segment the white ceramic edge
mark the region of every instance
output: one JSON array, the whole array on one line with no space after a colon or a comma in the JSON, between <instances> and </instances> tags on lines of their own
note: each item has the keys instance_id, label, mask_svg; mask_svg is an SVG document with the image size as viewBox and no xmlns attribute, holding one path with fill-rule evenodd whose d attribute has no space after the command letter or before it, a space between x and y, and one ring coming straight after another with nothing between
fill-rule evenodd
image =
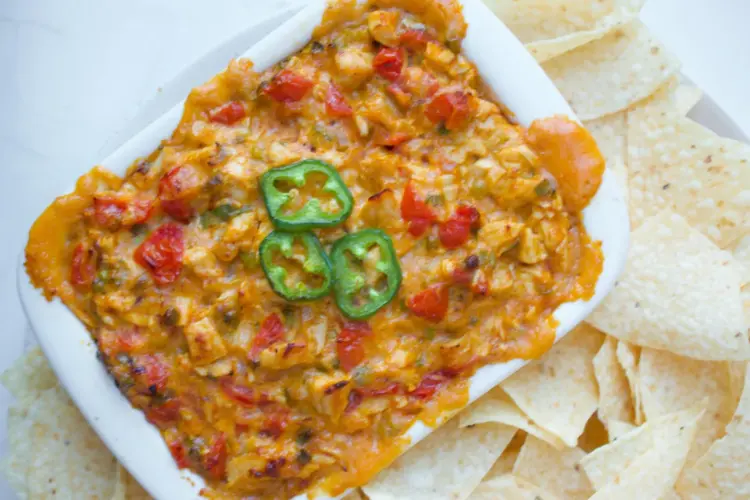
<instances>
[{"instance_id":1,"label":"white ceramic edge","mask_svg":"<svg viewBox=\"0 0 750 500\"><path fill-rule=\"evenodd\" d=\"M177 469L160 435L120 393L96 356L96 348L87 331L70 311L58 301L48 302L30 284L21 264L18 275L18 286L23 306L41 346L62 383L94 429L119 460L154 497L161 499L196 497L204 482L197 475ZM483 79L521 124L527 125L535 119L560 114L576 119L574 113L541 68L523 46L480 0L461 0L469 27L462 47L466 56L475 63ZM629 231L627 208L615 177L607 170L598 193L584 212L584 224L591 238L601 241L605 258L604 267L591 300L564 304L553 313L559 324L556 335L559 340L589 314L612 288L625 263ZM325 0L316 0L251 48L242 56L253 60L257 70L262 70L303 47L320 21L326 5ZM169 136L181 117L183 100L100 163L114 172L124 172L135 158L148 155L164 137ZM485 366L472 375L469 400L473 401L523 366L524 360ZM408 431L412 446L429 434L433 429L418 421Z\"/></svg>"}]
</instances>

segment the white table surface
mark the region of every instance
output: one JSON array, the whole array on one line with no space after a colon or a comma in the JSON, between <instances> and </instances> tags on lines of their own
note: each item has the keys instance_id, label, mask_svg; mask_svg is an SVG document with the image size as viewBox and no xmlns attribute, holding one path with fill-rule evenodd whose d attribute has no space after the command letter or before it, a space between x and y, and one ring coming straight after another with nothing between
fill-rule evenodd
<instances>
[{"instance_id":1,"label":"white table surface","mask_svg":"<svg viewBox=\"0 0 750 500\"><path fill-rule=\"evenodd\" d=\"M51 198L72 184L73 177L103 157L101 153L123 138L118 133L138 113L140 105L154 97L159 88L211 48L232 37L255 19L299 0L38 0L0 0L0 170L5 176L0 188L0 315L3 319L0 336L0 372L21 354L30 334L15 291L15 267L30 224ZM683 61L683 73L707 92L742 129L750 136L750 28L750 0L650 0L641 16L665 44ZM6 409L12 398L0 387L0 455L6 451ZM15 498L4 480L0 477L0 500Z\"/></svg>"}]
</instances>

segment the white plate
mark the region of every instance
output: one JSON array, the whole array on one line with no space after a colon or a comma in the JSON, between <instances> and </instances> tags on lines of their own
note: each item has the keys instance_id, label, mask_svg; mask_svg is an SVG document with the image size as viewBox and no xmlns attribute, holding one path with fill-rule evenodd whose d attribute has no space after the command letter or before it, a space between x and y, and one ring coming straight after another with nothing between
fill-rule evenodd
<instances>
[{"instance_id":1,"label":"white plate","mask_svg":"<svg viewBox=\"0 0 750 500\"><path fill-rule=\"evenodd\" d=\"M203 481L194 474L177 469L158 431L146 422L141 412L133 409L117 389L96 356L96 348L88 333L71 312L58 301L48 302L30 285L21 265L19 269L19 292L25 311L43 349L58 377L93 428L121 462L152 495L159 499L187 499L197 497ZM463 49L467 57L474 62L483 79L522 124L527 125L535 119L561 114L575 118L571 109L535 61L502 23L478 0L463 0L464 14L469 26ZM611 174L607 171L598 193L584 212L584 224L591 237L602 242L605 263L592 300L561 305L554 314L559 323L557 334L558 341L588 314L610 290L623 267L627 251L629 228L627 210L620 190ZM256 69L262 70L303 47L319 22L325 6L325 0L315 0L244 54L255 63ZM135 158L148 155L162 139L170 135L181 115L181 102L108 156L100 164L121 175ZM471 402L524 365L520 359L484 367L471 378L470 397ZM426 436L432 429L418 421L409 431L413 444ZM186 90L201 81L188 81L176 84Z\"/></svg>"}]
</instances>

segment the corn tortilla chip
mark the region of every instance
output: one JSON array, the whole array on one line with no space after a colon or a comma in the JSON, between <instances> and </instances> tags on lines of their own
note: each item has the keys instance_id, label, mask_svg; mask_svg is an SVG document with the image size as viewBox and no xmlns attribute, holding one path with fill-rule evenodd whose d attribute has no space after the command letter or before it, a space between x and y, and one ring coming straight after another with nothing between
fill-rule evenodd
<instances>
[{"instance_id":1,"label":"corn tortilla chip","mask_svg":"<svg viewBox=\"0 0 750 500\"><path fill-rule=\"evenodd\" d=\"M684 464L699 421L705 411L701 408L691 408L691 409L673 413L650 421L589 454L579 462L597 491L601 490L609 483L616 482L618 477L645 455L655 451L663 460L663 464L658 467L660 474L666 479L665 483L671 488ZM641 470L638 465L633 473ZM643 498L659 498L657 495ZM648 462L652 458L648 458L643 461Z\"/></svg>"},{"instance_id":2,"label":"corn tortilla chip","mask_svg":"<svg viewBox=\"0 0 750 500\"><path fill-rule=\"evenodd\" d=\"M642 407L640 399L638 371L638 360L639 352L638 347L623 341L618 341L616 349L616 358L626 377L630 391L630 395L634 411L634 421L636 425L642 424L644 420L642 411Z\"/></svg>"},{"instance_id":3,"label":"corn tortilla chip","mask_svg":"<svg viewBox=\"0 0 750 500\"><path fill-rule=\"evenodd\" d=\"M529 435L522 447L512 472L514 476L532 482L541 488L559 497L573 500L578 499L584 500L589 498L594 491L579 462L585 455L584 451L579 448L569 448L562 450L557 450L546 443Z\"/></svg>"},{"instance_id":4,"label":"corn tortilla chip","mask_svg":"<svg viewBox=\"0 0 750 500\"><path fill-rule=\"evenodd\" d=\"M677 485L677 491L684 499L713 499L718 498L729 500L750 498L750 467L748 467L748 449L750 445L750 370L746 370L744 390L735 414L726 429L726 435L713 443L705 455L684 471Z\"/></svg>"},{"instance_id":5,"label":"corn tortilla chip","mask_svg":"<svg viewBox=\"0 0 750 500\"><path fill-rule=\"evenodd\" d=\"M680 69L678 61L667 53L666 49L653 39L647 28L639 20L635 20L612 31L602 38L543 63L543 67L573 108L580 119L591 120L623 110L652 94Z\"/></svg>"},{"instance_id":6,"label":"corn tortilla chip","mask_svg":"<svg viewBox=\"0 0 750 500\"><path fill-rule=\"evenodd\" d=\"M40 349L36 347L17 360L13 365L0 375L0 383L23 405L27 405L36 398L37 394L45 390L53 388L57 385L57 379Z\"/></svg>"},{"instance_id":7,"label":"corn tortilla chip","mask_svg":"<svg viewBox=\"0 0 750 500\"><path fill-rule=\"evenodd\" d=\"M651 420L667 414L693 407L702 401L708 400L707 411L699 425L696 437L687 459L687 466L692 465L698 457L704 454L711 444L722 435L736 408L736 404L731 391L729 365L725 362L693 360L664 351L644 348L641 353L639 364L639 384L643 407L646 419Z\"/></svg>"},{"instance_id":8,"label":"corn tortilla chip","mask_svg":"<svg viewBox=\"0 0 750 500\"><path fill-rule=\"evenodd\" d=\"M560 438L536 425L528 416L524 414L502 388L496 387L465 410L459 414L459 427L485 423L499 423L520 429L549 443L557 448L564 448L565 444Z\"/></svg>"},{"instance_id":9,"label":"corn tortilla chip","mask_svg":"<svg viewBox=\"0 0 750 500\"><path fill-rule=\"evenodd\" d=\"M613 420L628 422L634 422L634 410L630 392L630 386L624 370L618 361L616 353L618 341L612 337L607 337L599 351L593 360L595 375L599 389L599 402L597 412L600 419L609 427L609 423Z\"/></svg>"},{"instance_id":10,"label":"corn tortilla chip","mask_svg":"<svg viewBox=\"0 0 750 500\"><path fill-rule=\"evenodd\" d=\"M632 234L630 251L626 268L615 288L587 320L601 331L633 344L670 351L687 357L709 360L742 360L750 357L750 352L739 291L738 268L728 253L721 250L702 234L689 226L685 220L670 211L666 211L646 221Z\"/></svg>"},{"instance_id":11,"label":"corn tortilla chip","mask_svg":"<svg viewBox=\"0 0 750 500\"><path fill-rule=\"evenodd\" d=\"M32 458L32 441L28 439L33 421L29 420L27 408L10 407L8 411L7 419L8 455L3 459L0 469L21 500L27 498L26 491L26 481L29 464Z\"/></svg>"},{"instance_id":12,"label":"corn tortilla chip","mask_svg":"<svg viewBox=\"0 0 750 500\"><path fill-rule=\"evenodd\" d=\"M500 385L526 415L527 415L540 427L560 438L569 447L575 446L589 418L597 408L598 395L592 360L603 341L603 335L595 329L586 324L580 324L541 358L531 362Z\"/></svg>"},{"instance_id":13,"label":"corn tortilla chip","mask_svg":"<svg viewBox=\"0 0 750 500\"><path fill-rule=\"evenodd\" d=\"M740 240L735 246L732 251L733 256L738 263L742 266L743 270L741 284L744 286L750 283L750 235L747 235Z\"/></svg>"},{"instance_id":14,"label":"corn tortilla chip","mask_svg":"<svg viewBox=\"0 0 750 500\"><path fill-rule=\"evenodd\" d=\"M112 500L151 500L151 497L129 473L123 466L118 464L117 471L117 476L115 490L112 497Z\"/></svg>"},{"instance_id":15,"label":"corn tortilla chip","mask_svg":"<svg viewBox=\"0 0 750 500\"><path fill-rule=\"evenodd\" d=\"M584 124L595 139L606 161L607 169L614 173L623 191L626 201L628 197L627 146L626 142L627 136L627 119L626 110L585 122Z\"/></svg>"},{"instance_id":16,"label":"corn tortilla chip","mask_svg":"<svg viewBox=\"0 0 750 500\"><path fill-rule=\"evenodd\" d=\"M631 220L635 228L649 217L668 207L687 219L690 225L707 235L722 248L729 248L750 232L750 145L719 137L711 131L681 115L661 93L628 113L628 159Z\"/></svg>"},{"instance_id":17,"label":"corn tortilla chip","mask_svg":"<svg viewBox=\"0 0 750 500\"><path fill-rule=\"evenodd\" d=\"M608 424L608 428L609 438L610 442L615 440L631 431L637 427L634 424L617 420L611 420Z\"/></svg>"},{"instance_id":18,"label":"corn tortilla chip","mask_svg":"<svg viewBox=\"0 0 750 500\"><path fill-rule=\"evenodd\" d=\"M703 97L703 93L701 89L692 85L686 84L681 84L676 88L674 96L676 111L683 116L687 115Z\"/></svg>"},{"instance_id":19,"label":"corn tortilla chip","mask_svg":"<svg viewBox=\"0 0 750 500\"><path fill-rule=\"evenodd\" d=\"M470 496L470 500L558 500L558 497L549 492L544 491L540 488L522 479L509 475L504 475L481 483Z\"/></svg>"},{"instance_id":20,"label":"corn tortilla chip","mask_svg":"<svg viewBox=\"0 0 750 500\"><path fill-rule=\"evenodd\" d=\"M516 431L513 427L497 424L482 424L467 428L459 428L457 419L453 419L438 429L398 459L390 466L378 474L370 483L363 487L365 494L372 500L387 500L403 498L433 500L446 499L457 500L466 499L478 485L511 440Z\"/></svg>"}]
</instances>

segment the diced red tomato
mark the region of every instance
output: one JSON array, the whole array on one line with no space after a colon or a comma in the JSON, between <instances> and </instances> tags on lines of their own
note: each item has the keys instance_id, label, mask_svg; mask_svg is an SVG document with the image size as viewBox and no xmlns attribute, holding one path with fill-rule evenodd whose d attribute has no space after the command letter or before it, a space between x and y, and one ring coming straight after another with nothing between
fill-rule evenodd
<instances>
[{"instance_id":1,"label":"diced red tomato","mask_svg":"<svg viewBox=\"0 0 750 500\"><path fill-rule=\"evenodd\" d=\"M454 90L440 93L434 96L427 105L425 113L429 120L437 124L441 123L449 130L455 130L462 126L470 116L471 111L470 108L468 95L462 90Z\"/></svg>"},{"instance_id":2,"label":"diced red tomato","mask_svg":"<svg viewBox=\"0 0 750 500\"><path fill-rule=\"evenodd\" d=\"M401 203L401 215L404 220L409 222L409 232L416 237L421 236L427 229L437 218L435 214L426 202L419 197L410 180L405 188Z\"/></svg>"},{"instance_id":3,"label":"diced red tomato","mask_svg":"<svg viewBox=\"0 0 750 500\"><path fill-rule=\"evenodd\" d=\"M224 478L226 470L227 451L226 446L226 438L223 433L219 433L214 439L212 443L202 456L202 464L205 469L213 479L219 480Z\"/></svg>"},{"instance_id":4,"label":"diced red tomato","mask_svg":"<svg viewBox=\"0 0 750 500\"><path fill-rule=\"evenodd\" d=\"M238 101L232 101L210 111L209 114L209 120L212 122L228 125L232 125L246 117L246 110L244 104Z\"/></svg>"},{"instance_id":5,"label":"diced red tomato","mask_svg":"<svg viewBox=\"0 0 750 500\"><path fill-rule=\"evenodd\" d=\"M430 287L414 295L408 299L406 305L416 316L420 317L432 322L439 322L444 318L447 313L449 304L449 292L448 287L442 284L438 284Z\"/></svg>"},{"instance_id":6,"label":"diced red tomato","mask_svg":"<svg viewBox=\"0 0 750 500\"><path fill-rule=\"evenodd\" d=\"M406 68L399 83L404 88L411 94L421 99L433 96L439 89L439 82L434 76L427 71L419 67L415 66Z\"/></svg>"},{"instance_id":7,"label":"diced red tomato","mask_svg":"<svg viewBox=\"0 0 750 500\"><path fill-rule=\"evenodd\" d=\"M136 327L124 327L116 331L117 341L122 351L127 352L132 352L145 345L147 339L143 332Z\"/></svg>"},{"instance_id":8,"label":"diced red tomato","mask_svg":"<svg viewBox=\"0 0 750 500\"><path fill-rule=\"evenodd\" d=\"M225 395L244 406L253 407L258 405L267 403L269 398L257 389L237 384L229 378L222 378L219 385L222 391Z\"/></svg>"},{"instance_id":9,"label":"diced red tomato","mask_svg":"<svg viewBox=\"0 0 750 500\"><path fill-rule=\"evenodd\" d=\"M134 356L133 363L132 373L135 380L140 383L151 393L160 392L165 389L170 373L169 367L163 357L159 354L143 354L145 355Z\"/></svg>"},{"instance_id":10,"label":"diced red tomato","mask_svg":"<svg viewBox=\"0 0 750 500\"><path fill-rule=\"evenodd\" d=\"M394 82L398 79L401 74L404 67L405 59L405 54L403 48L382 47L373 60L373 67L378 74L389 81Z\"/></svg>"},{"instance_id":11,"label":"diced red tomato","mask_svg":"<svg viewBox=\"0 0 750 500\"><path fill-rule=\"evenodd\" d=\"M346 411L352 411L358 407L365 398L370 397L375 397L389 395L395 395L401 393L403 389L403 385L397 382L392 382L377 388L365 387L361 387L353 389L349 393Z\"/></svg>"},{"instance_id":12,"label":"diced red tomato","mask_svg":"<svg viewBox=\"0 0 750 500\"><path fill-rule=\"evenodd\" d=\"M175 423L179 417L180 403L179 399L175 398L172 398L159 405L149 406L145 411L145 415L148 422L160 428L165 428Z\"/></svg>"},{"instance_id":13,"label":"diced red tomato","mask_svg":"<svg viewBox=\"0 0 750 500\"><path fill-rule=\"evenodd\" d=\"M313 82L303 76L297 74L290 70L282 70L274 76L270 83L264 88L264 93L273 99L279 102L296 102L301 100L313 86Z\"/></svg>"},{"instance_id":14,"label":"diced red tomato","mask_svg":"<svg viewBox=\"0 0 750 500\"><path fill-rule=\"evenodd\" d=\"M161 200L161 206L164 211L174 219L181 222L188 222L194 214L194 211L190 204L187 200Z\"/></svg>"},{"instance_id":15,"label":"diced red tomato","mask_svg":"<svg viewBox=\"0 0 750 500\"><path fill-rule=\"evenodd\" d=\"M86 243L81 242L74 248L71 260L70 283L81 290L90 288L95 278L96 273L97 261L98 256L96 250Z\"/></svg>"},{"instance_id":16,"label":"diced red tomato","mask_svg":"<svg viewBox=\"0 0 750 500\"><path fill-rule=\"evenodd\" d=\"M284 335L284 326L281 319L278 314L274 313L265 318L260 329L254 338L250 353L250 359L256 360L259 353L273 344L283 339Z\"/></svg>"},{"instance_id":17,"label":"diced red tomato","mask_svg":"<svg viewBox=\"0 0 750 500\"><path fill-rule=\"evenodd\" d=\"M448 368L426 374L420 383L410 394L411 395L420 399L430 399L440 387L449 380L455 378L457 375L457 371Z\"/></svg>"},{"instance_id":18,"label":"diced red tomato","mask_svg":"<svg viewBox=\"0 0 750 500\"><path fill-rule=\"evenodd\" d=\"M378 128L374 136L373 140L375 144L382 146L394 148L398 146L411 139L411 137L405 133L397 132L389 134L382 129L383 128Z\"/></svg>"},{"instance_id":19,"label":"diced red tomato","mask_svg":"<svg viewBox=\"0 0 750 500\"><path fill-rule=\"evenodd\" d=\"M456 268L451 274L454 283L463 285L467 285L471 283L475 271L463 268Z\"/></svg>"},{"instance_id":20,"label":"diced red tomato","mask_svg":"<svg viewBox=\"0 0 750 500\"><path fill-rule=\"evenodd\" d=\"M352 115L353 111L340 91L334 84L329 84L325 100L327 115L334 117L346 117Z\"/></svg>"},{"instance_id":21,"label":"diced red tomato","mask_svg":"<svg viewBox=\"0 0 750 500\"><path fill-rule=\"evenodd\" d=\"M275 439L278 439L287 427L289 422L289 412L283 408L275 408L275 409L265 412L266 418L263 424L262 432Z\"/></svg>"},{"instance_id":22,"label":"diced red tomato","mask_svg":"<svg viewBox=\"0 0 750 500\"><path fill-rule=\"evenodd\" d=\"M94 209L94 217L96 222L99 226L107 228L114 227L120 224L123 218L123 214L127 209L127 202L121 199L105 196L95 196L93 201Z\"/></svg>"},{"instance_id":23,"label":"diced red tomato","mask_svg":"<svg viewBox=\"0 0 750 500\"><path fill-rule=\"evenodd\" d=\"M193 210L190 204L190 200L194 198L200 191L205 182L205 175L194 167L187 165L182 165L173 168L166 173L159 182L159 198L161 202L162 209L173 218L181 222L187 222L193 215Z\"/></svg>"},{"instance_id":24,"label":"diced red tomato","mask_svg":"<svg viewBox=\"0 0 750 500\"><path fill-rule=\"evenodd\" d=\"M427 31L420 29L409 29L400 34L399 40L401 44L412 50L423 50L428 42L435 40Z\"/></svg>"},{"instance_id":25,"label":"diced red tomato","mask_svg":"<svg viewBox=\"0 0 750 500\"><path fill-rule=\"evenodd\" d=\"M186 448L183 443L179 440L176 439L168 443L169 450L179 469L189 468L190 464L187 457L187 452Z\"/></svg>"},{"instance_id":26,"label":"diced red tomato","mask_svg":"<svg viewBox=\"0 0 750 500\"><path fill-rule=\"evenodd\" d=\"M97 224L102 227L113 229L122 226L126 227L145 222L150 217L153 206L153 202L149 200L133 200L129 202L119 197L107 196L94 196L94 217Z\"/></svg>"},{"instance_id":27,"label":"diced red tomato","mask_svg":"<svg viewBox=\"0 0 750 500\"><path fill-rule=\"evenodd\" d=\"M337 338L336 344L337 354L341 368L348 372L361 363L365 354L362 339L372 333L370 326L367 322L346 321L343 325L342 329Z\"/></svg>"},{"instance_id":28,"label":"diced red tomato","mask_svg":"<svg viewBox=\"0 0 750 500\"><path fill-rule=\"evenodd\" d=\"M439 231L439 237L442 244L445 248L452 249L462 246L469 238L472 229L476 228L479 221L479 213L475 207L462 205L457 208L455 213L446 221L440 224Z\"/></svg>"},{"instance_id":29,"label":"diced red tomato","mask_svg":"<svg viewBox=\"0 0 750 500\"><path fill-rule=\"evenodd\" d=\"M174 223L167 223L160 226L149 235L134 252L134 261L149 272L153 280L159 285L167 285L176 281L180 274L183 266L184 238L182 227Z\"/></svg>"}]
</instances>

